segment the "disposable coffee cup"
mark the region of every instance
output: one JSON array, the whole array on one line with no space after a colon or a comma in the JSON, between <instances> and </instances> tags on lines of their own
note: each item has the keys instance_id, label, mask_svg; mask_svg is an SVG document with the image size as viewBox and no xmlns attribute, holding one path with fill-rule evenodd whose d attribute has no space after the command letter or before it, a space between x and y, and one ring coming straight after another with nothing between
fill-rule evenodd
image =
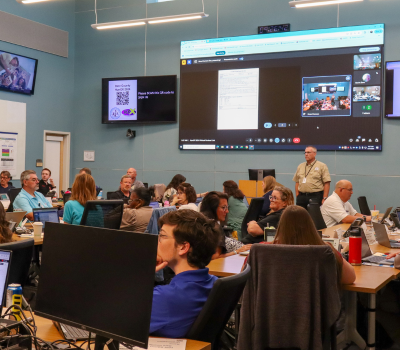
<instances>
[{"instance_id":1,"label":"disposable coffee cup","mask_svg":"<svg viewBox=\"0 0 400 350\"><path fill-rule=\"evenodd\" d=\"M41 222L35 222L33 223L34 233L34 237L41 237L43 227L43 223Z\"/></svg>"},{"instance_id":2,"label":"disposable coffee cup","mask_svg":"<svg viewBox=\"0 0 400 350\"><path fill-rule=\"evenodd\" d=\"M379 214L379 210L371 210L371 213L372 219L376 219L376 218Z\"/></svg>"}]
</instances>

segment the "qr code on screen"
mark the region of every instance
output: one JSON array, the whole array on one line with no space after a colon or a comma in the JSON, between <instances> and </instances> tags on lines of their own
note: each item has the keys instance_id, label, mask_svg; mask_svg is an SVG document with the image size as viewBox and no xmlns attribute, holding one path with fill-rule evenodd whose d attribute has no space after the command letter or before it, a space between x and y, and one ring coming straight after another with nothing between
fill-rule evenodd
<instances>
[{"instance_id":1,"label":"qr code on screen","mask_svg":"<svg viewBox=\"0 0 400 350\"><path fill-rule=\"evenodd\" d=\"M116 99L116 104L119 105L128 105L129 103L129 91L125 92L117 92Z\"/></svg>"}]
</instances>

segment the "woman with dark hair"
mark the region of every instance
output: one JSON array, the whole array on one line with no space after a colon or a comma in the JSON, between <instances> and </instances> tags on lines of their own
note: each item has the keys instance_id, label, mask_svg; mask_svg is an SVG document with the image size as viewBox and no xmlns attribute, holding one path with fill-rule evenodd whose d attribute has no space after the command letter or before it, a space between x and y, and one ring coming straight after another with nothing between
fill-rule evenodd
<instances>
[{"instance_id":1,"label":"woman with dark hair","mask_svg":"<svg viewBox=\"0 0 400 350\"><path fill-rule=\"evenodd\" d=\"M251 245L246 245L232 238L226 237L221 226L221 222L224 222L229 211L228 208L228 196L224 193L215 191L211 191L206 195L201 203L201 207L200 212L210 219L215 220L220 227L221 239L216 253L213 257L213 259L234 255L239 253L250 249Z\"/></svg>"},{"instance_id":2,"label":"woman with dark hair","mask_svg":"<svg viewBox=\"0 0 400 350\"><path fill-rule=\"evenodd\" d=\"M0 244L5 243L11 242L13 241L12 237L12 233L9 227L10 223L6 220L6 213L3 205L0 201Z\"/></svg>"},{"instance_id":3,"label":"woman with dark hair","mask_svg":"<svg viewBox=\"0 0 400 350\"><path fill-rule=\"evenodd\" d=\"M177 197L176 195L170 204L171 205L175 205L180 209L190 209L195 211L199 211L197 206L196 203L195 205L197 196L194 188L191 184L187 183L182 183L182 184L178 186L178 188Z\"/></svg>"},{"instance_id":4,"label":"woman with dark hair","mask_svg":"<svg viewBox=\"0 0 400 350\"><path fill-rule=\"evenodd\" d=\"M167 200L171 202L172 201L174 196L176 195L178 190L178 186L186 181L186 177L180 174L176 174L166 188L166 189L163 196L163 202L167 201Z\"/></svg>"},{"instance_id":5,"label":"woman with dark hair","mask_svg":"<svg viewBox=\"0 0 400 350\"><path fill-rule=\"evenodd\" d=\"M323 241L317 231L310 215L304 208L295 205L291 205L286 208L281 217L277 230L273 244L294 245L329 245L334 253L337 263L338 276L340 284L351 284L354 282L356 277L354 269L333 246Z\"/></svg>"},{"instance_id":6,"label":"woman with dark hair","mask_svg":"<svg viewBox=\"0 0 400 350\"><path fill-rule=\"evenodd\" d=\"M228 194L228 202L229 210L226 222L227 226L237 232L239 239L242 239L241 227L245 214L246 216L247 208L243 201L244 195L242 191L238 187L237 183L231 180L223 182L223 187L224 193Z\"/></svg>"},{"instance_id":7,"label":"woman with dark hair","mask_svg":"<svg viewBox=\"0 0 400 350\"><path fill-rule=\"evenodd\" d=\"M149 206L151 201L151 194L149 190L144 187L138 187L132 191L130 200L128 202L128 207L124 209L124 210L120 227L121 230L138 232L140 233L144 233L147 227L153 212L153 208Z\"/></svg>"}]
</instances>

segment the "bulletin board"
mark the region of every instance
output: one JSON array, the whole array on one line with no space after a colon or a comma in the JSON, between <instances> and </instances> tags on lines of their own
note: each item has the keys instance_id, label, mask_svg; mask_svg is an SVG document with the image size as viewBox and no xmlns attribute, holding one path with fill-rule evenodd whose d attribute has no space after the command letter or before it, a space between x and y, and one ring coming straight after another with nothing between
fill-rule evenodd
<instances>
[{"instance_id":1,"label":"bulletin board","mask_svg":"<svg viewBox=\"0 0 400 350\"><path fill-rule=\"evenodd\" d=\"M3 100L0 100L0 172L4 170L9 170L14 180L18 180L20 176L21 172L25 170L26 131L26 103L15 102Z\"/></svg>"}]
</instances>

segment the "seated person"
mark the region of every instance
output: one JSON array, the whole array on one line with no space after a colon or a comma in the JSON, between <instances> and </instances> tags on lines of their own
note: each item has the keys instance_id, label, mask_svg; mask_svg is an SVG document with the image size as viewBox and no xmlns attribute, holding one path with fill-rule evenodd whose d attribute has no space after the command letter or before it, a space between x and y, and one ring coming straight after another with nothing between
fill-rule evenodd
<instances>
[{"instance_id":1,"label":"seated person","mask_svg":"<svg viewBox=\"0 0 400 350\"><path fill-rule=\"evenodd\" d=\"M219 227L220 235L220 239L216 253L213 255L213 259L221 258L238 254L238 253L249 250L251 247L251 245L245 245L235 239L226 236L221 225L221 222L225 222L228 211L228 197L225 193L214 191L212 191L207 193L203 200L201 204L200 212L210 219L215 220Z\"/></svg>"},{"instance_id":2,"label":"seated person","mask_svg":"<svg viewBox=\"0 0 400 350\"><path fill-rule=\"evenodd\" d=\"M129 175L131 177L132 181L131 190L135 189L136 188L145 187L143 183L141 181L137 180L137 172L135 168L129 168L127 171L127 175Z\"/></svg>"},{"instance_id":3,"label":"seated person","mask_svg":"<svg viewBox=\"0 0 400 350\"><path fill-rule=\"evenodd\" d=\"M120 182L120 189L117 191L111 193L109 197L110 201L112 199L123 199L127 204L127 202L130 198L130 192L132 185L132 180L130 176L131 175L123 175Z\"/></svg>"},{"instance_id":4,"label":"seated person","mask_svg":"<svg viewBox=\"0 0 400 350\"><path fill-rule=\"evenodd\" d=\"M164 193L163 196L162 202L164 203L166 201L172 202L173 198L177 195L177 190L178 186L186 181L186 177L180 174L176 174L166 188Z\"/></svg>"},{"instance_id":5,"label":"seated person","mask_svg":"<svg viewBox=\"0 0 400 350\"><path fill-rule=\"evenodd\" d=\"M48 168L44 168L41 174L42 178L39 182L39 188L38 192L42 193L45 197L47 193L51 191L56 187L52 178L50 178L51 174L51 172Z\"/></svg>"},{"instance_id":6,"label":"seated person","mask_svg":"<svg viewBox=\"0 0 400 350\"><path fill-rule=\"evenodd\" d=\"M197 211L199 211L198 207L196 204L195 205L197 196L194 188L191 184L187 183L183 183L178 186L177 190L177 195L175 196L170 204L171 206L174 205L178 207L178 209L189 209Z\"/></svg>"},{"instance_id":7,"label":"seated person","mask_svg":"<svg viewBox=\"0 0 400 350\"><path fill-rule=\"evenodd\" d=\"M15 188L12 184L10 180L11 180L11 174L7 171L2 171L0 175L1 179L0 180L0 193L5 193L7 194L10 190Z\"/></svg>"},{"instance_id":8,"label":"seated person","mask_svg":"<svg viewBox=\"0 0 400 350\"><path fill-rule=\"evenodd\" d=\"M14 200L13 205L14 210L19 209L27 212L26 216L30 221L34 221L33 210L35 208L52 208L52 204L50 204L47 200L41 193L37 191L39 187L39 180L37 176L35 171L31 170L26 170L21 173L20 179L22 188L20 192Z\"/></svg>"},{"instance_id":9,"label":"seated person","mask_svg":"<svg viewBox=\"0 0 400 350\"><path fill-rule=\"evenodd\" d=\"M13 235L10 229L10 223L6 218L6 214L5 209L2 203L0 201L0 244L11 242L13 241L12 235Z\"/></svg>"},{"instance_id":10,"label":"seated person","mask_svg":"<svg viewBox=\"0 0 400 350\"><path fill-rule=\"evenodd\" d=\"M263 196L264 198L264 203L262 209L260 213L260 216L266 216L270 211L270 200L269 198L272 194L273 189L277 186L279 185L273 176L265 176L262 182L262 186L264 194Z\"/></svg>"},{"instance_id":11,"label":"seated person","mask_svg":"<svg viewBox=\"0 0 400 350\"><path fill-rule=\"evenodd\" d=\"M227 194L229 198L228 199L229 212L227 214L227 218L226 222L227 226L237 232L238 235L241 239L241 225L245 216L247 212L247 206L243 203L244 196L243 192L239 189L237 183L231 180L223 182L223 192Z\"/></svg>"},{"instance_id":12,"label":"seated person","mask_svg":"<svg viewBox=\"0 0 400 350\"><path fill-rule=\"evenodd\" d=\"M363 215L358 213L357 212L348 201L349 201L353 193L353 188L351 182L346 180L339 180L336 184L333 194L326 199L321 207L321 213L327 227L331 227L338 224L343 223L352 223L356 218L363 217ZM371 221L371 216L367 216L366 219L367 221Z\"/></svg>"},{"instance_id":13,"label":"seated person","mask_svg":"<svg viewBox=\"0 0 400 350\"><path fill-rule=\"evenodd\" d=\"M144 187L138 187L133 190L131 194L131 198L128 205L124 210L120 227L121 230L138 232L139 233L144 233L147 227L153 212L153 208L149 206L151 199L151 195L149 190Z\"/></svg>"},{"instance_id":14,"label":"seated person","mask_svg":"<svg viewBox=\"0 0 400 350\"><path fill-rule=\"evenodd\" d=\"M85 206L87 201L92 200L96 200L96 187L95 182L92 176L85 173L76 175L75 180L72 186L71 197L69 201L65 205L64 210L63 221L67 224L80 225Z\"/></svg>"},{"instance_id":15,"label":"seated person","mask_svg":"<svg viewBox=\"0 0 400 350\"><path fill-rule=\"evenodd\" d=\"M153 299L153 304L150 325L150 334L158 337L180 338L185 337L202 309L215 282L217 277L209 275L207 266L216 250L219 238L219 232L216 228L213 221L209 220L201 214L192 210L180 210L170 212L161 217L159 221L160 229L157 259L157 271L169 265L176 275L168 285L159 285L154 288Z\"/></svg>"},{"instance_id":16,"label":"seated person","mask_svg":"<svg viewBox=\"0 0 400 350\"><path fill-rule=\"evenodd\" d=\"M274 188L274 189L270 198L271 203L270 204L271 209L267 216L257 222L255 221L250 221L248 224L247 231L248 233L241 241L246 244L253 243L258 243L264 240L264 227L273 227L277 228L282 213L287 206L294 204L294 198L292 192L289 188L282 186L278 186Z\"/></svg>"},{"instance_id":17,"label":"seated person","mask_svg":"<svg viewBox=\"0 0 400 350\"><path fill-rule=\"evenodd\" d=\"M309 214L305 209L299 206L291 205L286 208L281 217L274 240L272 244L303 245L329 245L334 253L337 262L338 280L339 284L351 284L355 281L356 277L354 269L331 244L325 242L321 239Z\"/></svg>"},{"instance_id":18,"label":"seated person","mask_svg":"<svg viewBox=\"0 0 400 350\"><path fill-rule=\"evenodd\" d=\"M79 171L79 174L81 174L85 173L89 175L92 175L91 170L89 168L85 167L83 168ZM96 186L96 197L99 194L102 189L102 188L96 185L95 188Z\"/></svg>"}]
</instances>

